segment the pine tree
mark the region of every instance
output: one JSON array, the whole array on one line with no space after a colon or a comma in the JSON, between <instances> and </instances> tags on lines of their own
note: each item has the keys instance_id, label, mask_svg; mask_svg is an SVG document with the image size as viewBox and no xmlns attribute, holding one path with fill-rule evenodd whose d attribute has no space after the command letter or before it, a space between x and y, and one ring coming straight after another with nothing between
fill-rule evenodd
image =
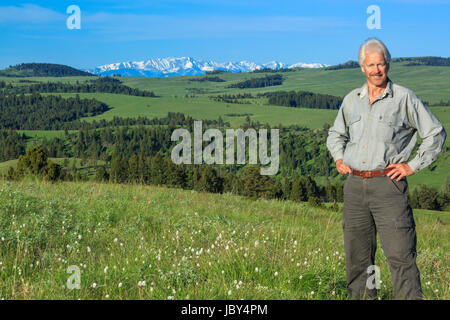
<instances>
[{"instance_id":1,"label":"pine tree","mask_svg":"<svg viewBox=\"0 0 450 320\"><path fill-rule=\"evenodd\" d=\"M61 171L61 167L60 165L55 163L50 160L47 161L48 171L46 176L49 181L55 181L59 179Z\"/></svg>"},{"instance_id":2,"label":"pine tree","mask_svg":"<svg viewBox=\"0 0 450 320\"><path fill-rule=\"evenodd\" d=\"M304 179L301 177L295 177L292 183L291 191L289 195L289 199L295 201L306 201L308 197L308 195L305 184L304 183Z\"/></svg>"},{"instance_id":3,"label":"pine tree","mask_svg":"<svg viewBox=\"0 0 450 320\"><path fill-rule=\"evenodd\" d=\"M30 173L34 175L42 176L46 173L47 167L47 156L42 147L38 146L34 146L26 151L26 154L20 156L17 165L17 169L19 172L19 174Z\"/></svg>"},{"instance_id":4,"label":"pine tree","mask_svg":"<svg viewBox=\"0 0 450 320\"><path fill-rule=\"evenodd\" d=\"M269 177L265 175L260 174L260 165L250 165L245 168L244 173L244 178L243 195L253 198L259 198L261 197L266 198L270 198L272 192L271 181Z\"/></svg>"},{"instance_id":5,"label":"pine tree","mask_svg":"<svg viewBox=\"0 0 450 320\"><path fill-rule=\"evenodd\" d=\"M164 185L166 182L165 165L164 161L158 152L154 157L151 158L150 163L150 175L151 179L150 180L152 184L157 185Z\"/></svg>"},{"instance_id":6,"label":"pine tree","mask_svg":"<svg viewBox=\"0 0 450 320\"><path fill-rule=\"evenodd\" d=\"M202 191L216 193L221 193L223 190L223 181L218 175L217 171L209 165L201 165L197 170L196 174L194 176L194 189L198 191Z\"/></svg>"}]
</instances>

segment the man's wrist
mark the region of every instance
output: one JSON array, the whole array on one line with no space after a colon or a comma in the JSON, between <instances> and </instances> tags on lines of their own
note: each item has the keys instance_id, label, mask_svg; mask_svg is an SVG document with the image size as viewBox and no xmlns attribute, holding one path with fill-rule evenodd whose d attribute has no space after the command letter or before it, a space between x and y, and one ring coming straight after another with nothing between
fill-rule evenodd
<instances>
[{"instance_id":1,"label":"man's wrist","mask_svg":"<svg viewBox=\"0 0 450 320\"><path fill-rule=\"evenodd\" d=\"M416 172L420 171L420 160L415 158L413 159L407 163L409 167L410 167L413 172L414 173L418 173Z\"/></svg>"}]
</instances>

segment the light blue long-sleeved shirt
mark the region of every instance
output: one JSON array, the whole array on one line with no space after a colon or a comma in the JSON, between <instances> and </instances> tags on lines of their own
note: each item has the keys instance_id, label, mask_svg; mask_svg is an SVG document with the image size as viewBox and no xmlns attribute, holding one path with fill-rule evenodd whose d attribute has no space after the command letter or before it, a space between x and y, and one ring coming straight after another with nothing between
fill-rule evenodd
<instances>
[{"instance_id":1,"label":"light blue long-sleeved shirt","mask_svg":"<svg viewBox=\"0 0 450 320\"><path fill-rule=\"evenodd\" d=\"M408 163L414 172L419 171L433 162L441 151L446 138L446 133L441 123L411 90L395 84L388 78L387 88L371 105L369 101L369 96L367 84L360 88L354 90L345 96L333 126L329 130L327 141L327 147L335 161L342 159L344 163L353 169L364 171L380 170L393 163L406 163L417 142L417 132L423 141L419 148L416 156Z\"/></svg>"}]
</instances>

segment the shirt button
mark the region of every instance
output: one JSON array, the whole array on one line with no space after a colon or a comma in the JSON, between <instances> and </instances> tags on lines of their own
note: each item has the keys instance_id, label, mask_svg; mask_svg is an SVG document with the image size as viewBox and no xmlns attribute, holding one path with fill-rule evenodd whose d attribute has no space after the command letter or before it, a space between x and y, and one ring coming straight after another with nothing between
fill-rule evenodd
<instances>
[{"instance_id":1,"label":"shirt button","mask_svg":"<svg viewBox=\"0 0 450 320\"><path fill-rule=\"evenodd\" d=\"M361 162L364 164L367 162L363 161Z\"/></svg>"}]
</instances>

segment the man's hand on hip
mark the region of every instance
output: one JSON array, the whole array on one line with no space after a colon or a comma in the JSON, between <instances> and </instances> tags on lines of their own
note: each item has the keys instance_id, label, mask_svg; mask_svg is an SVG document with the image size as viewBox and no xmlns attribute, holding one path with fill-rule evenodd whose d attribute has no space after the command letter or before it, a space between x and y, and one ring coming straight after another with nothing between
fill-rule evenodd
<instances>
[{"instance_id":1,"label":"man's hand on hip","mask_svg":"<svg viewBox=\"0 0 450 320\"><path fill-rule=\"evenodd\" d=\"M394 179L398 176L397 181L399 181L404 177L414 174L414 172L411 168L407 163L401 163L397 164L391 164L386 167L386 169L394 168L386 175L388 176L392 179Z\"/></svg>"},{"instance_id":2,"label":"man's hand on hip","mask_svg":"<svg viewBox=\"0 0 450 320\"><path fill-rule=\"evenodd\" d=\"M342 159L340 159L336 161L336 167L338 172L342 174L347 174L352 172L351 168L345 164L344 164Z\"/></svg>"}]
</instances>

